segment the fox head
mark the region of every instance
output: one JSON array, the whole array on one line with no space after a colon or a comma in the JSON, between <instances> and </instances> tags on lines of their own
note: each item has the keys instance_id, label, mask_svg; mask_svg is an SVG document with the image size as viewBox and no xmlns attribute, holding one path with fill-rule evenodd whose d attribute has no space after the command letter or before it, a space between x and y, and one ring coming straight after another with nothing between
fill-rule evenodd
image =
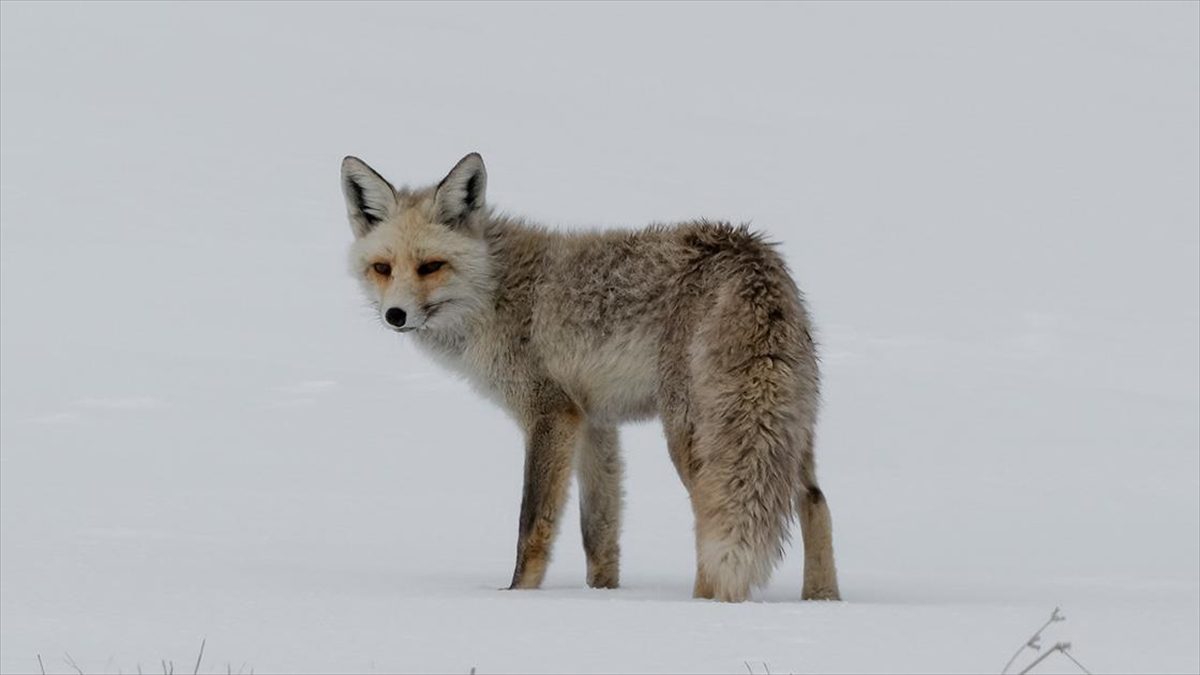
<instances>
[{"instance_id":1,"label":"fox head","mask_svg":"<svg viewBox=\"0 0 1200 675\"><path fill-rule=\"evenodd\" d=\"M494 285L491 262L484 231L489 214L485 205L486 171L480 154L472 153L464 157L436 186L420 189L396 188L357 157L347 157L342 161L341 180L351 227L355 237L350 256L351 272L358 279L384 325L399 332L453 329L485 305Z\"/></svg>"}]
</instances>

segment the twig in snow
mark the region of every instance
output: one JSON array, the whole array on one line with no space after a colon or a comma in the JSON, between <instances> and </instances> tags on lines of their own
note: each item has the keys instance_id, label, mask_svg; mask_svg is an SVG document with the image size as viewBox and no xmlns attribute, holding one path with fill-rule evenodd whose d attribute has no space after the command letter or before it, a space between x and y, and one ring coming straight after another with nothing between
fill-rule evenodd
<instances>
[{"instance_id":1,"label":"twig in snow","mask_svg":"<svg viewBox=\"0 0 1200 675\"><path fill-rule=\"evenodd\" d=\"M747 670L750 675L754 675L754 672L748 662L749 661L744 661L744 664Z\"/></svg>"},{"instance_id":2,"label":"twig in snow","mask_svg":"<svg viewBox=\"0 0 1200 675\"><path fill-rule=\"evenodd\" d=\"M82 670L78 666L68 652L64 652L65 656L65 662L76 671L80 675L84 675Z\"/></svg>"},{"instance_id":3,"label":"twig in snow","mask_svg":"<svg viewBox=\"0 0 1200 675\"><path fill-rule=\"evenodd\" d=\"M1090 671L1071 655L1067 649L1061 650L1062 654L1072 661L1078 667L1085 673L1088 675L1092 675Z\"/></svg>"},{"instance_id":4,"label":"twig in snow","mask_svg":"<svg viewBox=\"0 0 1200 675\"><path fill-rule=\"evenodd\" d=\"M39 664L40 672L41 670L41 675L46 675L44 665L41 658L40 654L37 654L37 659Z\"/></svg>"},{"instance_id":5,"label":"twig in snow","mask_svg":"<svg viewBox=\"0 0 1200 675\"><path fill-rule=\"evenodd\" d=\"M1001 675L1005 675L1024 649L1030 649L1036 651L1040 650L1041 646L1040 641L1042 632L1050 625L1055 622L1065 621L1066 617L1062 615L1059 608L1055 607L1048 621L1039 628L1012 656L1001 671Z\"/></svg>"},{"instance_id":6,"label":"twig in snow","mask_svg":"<svg viewBox=\"0 0 1200 675\"><path fill-rule=\"evenodd\" d=\"M1027 675L1033 668L1052 654L1056 652L1062 652L1065 654L1070 647L1070 642L1058 642L1027 666L1024 670L1020 671L1020 675Z\"/></svg>"},{"instance_id":7,"label":"twig in snow","mask_svg":"<svg viewBox=\"0 0 1200 675\"><path fill-rule=\"evenodd\" d=\"M206 638L202 638L202 644L201 644L196 664L194 668L193 675L197 675L202 659L206 642Z\"/></svg>"}]
</instances>

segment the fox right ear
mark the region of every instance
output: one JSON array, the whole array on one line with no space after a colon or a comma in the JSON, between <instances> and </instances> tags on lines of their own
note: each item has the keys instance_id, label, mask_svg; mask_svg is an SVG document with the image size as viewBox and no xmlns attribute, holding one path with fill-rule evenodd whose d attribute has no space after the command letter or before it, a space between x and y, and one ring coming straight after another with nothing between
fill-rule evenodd
<instances>
[{"instance_id":1,"label":"fox right ear","mask_svg":"<svg viewBox=\"0 0 1200 675\"><path fill-rule=\"evenodd\" d=\"M397 205L395 191L391 184L360 159L348 155L342 162L341 173L342 186L346 202L350 223L356 237L360 238L366 235L377 225L390 217L395 211Z\"/></svg>"}]
</instances>

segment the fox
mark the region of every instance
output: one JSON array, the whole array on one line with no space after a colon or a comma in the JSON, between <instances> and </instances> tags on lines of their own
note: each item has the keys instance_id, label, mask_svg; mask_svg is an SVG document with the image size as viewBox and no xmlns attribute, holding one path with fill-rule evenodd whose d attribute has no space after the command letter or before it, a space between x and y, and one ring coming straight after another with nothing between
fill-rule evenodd
<instances>
[{"instance_id":1,"label":"fox","mask_svg":"<svg viewBox=\"0 0 1200 675\"><path fill-rule=\"evenodd\" d=\"M804 551L803 600L839 600L830 509L816 478L814 434L819 404L818 358L805 301L775 245L745 225L700 220L642 228L557 231L495 210L486 201L487 172L481 155L470 152L435 185L397 188L356 156L343 158L340 180L354 240L349 251L350 270L384 327L411 337L419 348L502 408L519 424L524 436L524 477L511 589L537 589L543 581L573 474L577 481L587 586L603 590L619 587L623 464L617 435L620 423L660 418L668 453L689 497L695 524L694 598L740 603L772 577L798 515Z\"/></svg>"}]
</instances>

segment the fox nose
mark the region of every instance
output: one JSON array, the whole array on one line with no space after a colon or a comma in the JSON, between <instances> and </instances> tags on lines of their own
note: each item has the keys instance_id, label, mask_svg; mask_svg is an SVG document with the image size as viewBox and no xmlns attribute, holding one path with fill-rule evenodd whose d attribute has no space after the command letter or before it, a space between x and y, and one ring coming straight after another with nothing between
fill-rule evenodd
<instances>
[{"instance_id":1,"label":"fox nose","mask_svg":"<svg viewBox=\"0 0 1200 675\"><path fill-rule=\"evenodd\" d=\"M404 326L406 321L406 314L404 310L396 307L391 307L386 310L385 315L385 319L387 323L396 328L400 328Z\"/></svg>"}]
</instances>

